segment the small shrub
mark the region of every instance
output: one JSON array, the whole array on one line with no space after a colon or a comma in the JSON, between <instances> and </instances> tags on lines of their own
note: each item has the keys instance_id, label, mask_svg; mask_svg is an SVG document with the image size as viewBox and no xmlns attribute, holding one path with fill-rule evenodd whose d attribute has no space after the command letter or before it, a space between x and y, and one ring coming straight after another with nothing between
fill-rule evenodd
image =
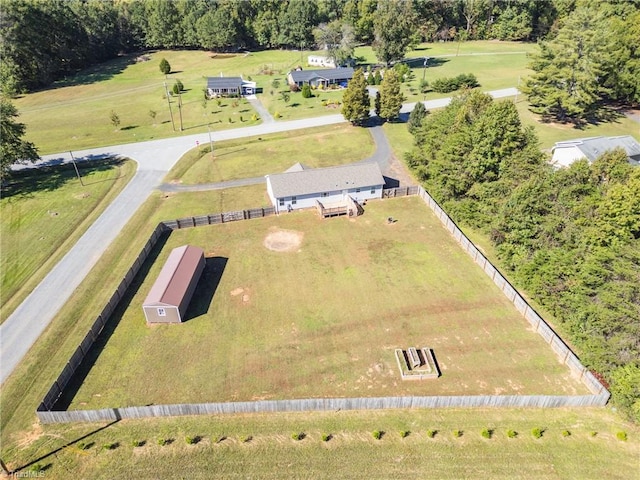
<instances>
[{"instance_id":1,"label":"small shrub","mask_svg":"<svg viewBox=\"0 0 640 480\"><path fill-rule=\"evenodd\" d=\"M93 442L86 443L82 442L81 442L77 444L78 449L81 450L87 450L91 448L94 444Z\"/></svg>"},{"instance_id":2,"label":"small shrub","mask_svg":"<svg viewBox=\"0 0 640 480\"><path fill-rule=\"evenodd\" d=\"M590 431L589 435L592 437L596 437L597 435L597 431Z\"/></svg>"},{"instance_id":3,"label":"small shrub","mask_svg":"<svg viewBox=\"0 0 640 480\"><path fill-rule=\"evenodd\" d=\"M157 443L158 445L163 446L167 445L170 443L169 439L165 438L158 438Z\"/></svg>"},{"instance_id":4,"label":"small shrub","mask_svg":"<svg viewBox=\"0 0 640 480\"><path fill-rule=\"evenodd\" d=\"M616 433L616 438L621 441L627 441L627 433L624 431L620 431Z\"/></svg>"},{"instance_id":5,"label":"small shrub","mask_svg":"<svg viewBox=\"0 0 640 480\"><path fill-rule=\"evenodd\" d=\"M192 445L196 444L200 442L201 438L200 436L186 436L185 439L186 443Z\"/></svg>"},{"instance_id":6,"label":"small shrub","mask_svg":"<svg viewBox=\"0 0 640 480\"><path fill-rule=\"evenodd\" d=\"M274 114L274 118L280 118L283 116L278 112L276 111Z\"/></svg>"},{"instance_id":7,"label":"small shrub","mask_svg":"<svg viewBox=\"0 0 640 480\"><path fill-rule=\"evenodd\" d=\"M409 436L410 435L410 431L408 430L401 430L400 433L401 438L405 438Z\"/></svg>"},{"instance_id":8,"label":"small shrub","mask_svg":"<svg viewBox=\"0 0 640 480\"><path fill-rule=\"evenodd\" d=\"M376 430L372 432L373 439L380 440L384 434L384 432L382 431Z\"/></svg>"},{"instance_id":9,"label":"small shrub","mask_svg":"<svg viewBox=\"0 0 640 480\"><path fill-rule=\"evenodd\" d=\"M300 91L300 87L296 84L291 84L290 87L290 91L293 92L298 92Z\"/></svg>"},{"instance_id":10,"label":"small shrub","mask_svg":"<svg viewBox=\"0 0 640 480\"><path fill-rule=\"evenodd\" d=\"M310 87L309 84L304 84L301 91L303 99L304 98L311 98L313 95Z\"/></svg>"},{"instance_id":11,"label":"small shrub","mask_svg":"<svg viewBox=\"0 0 640 480\"><path fill-rule=\"evenodd\" d=\"M571 432L568 430L563 430L562 432L562 436L564 437L568 437L571 436Z\"/></svg>"},{"instance_id":12,"label":"small shrub","mask_svg":"<svg viewBox=\"0 0 640 480\"><path fill-rule=\"evenodd\" d=\"M111 442L103 445L103 449L106 450L113 450L115 449L120 445L116 442Z\"/></svg>"},{"instance_id":13,"label":"small shrub","mask_svg":"<svg viewBox=\"0 0 640 480\"><path fill-rule=\"evenodd\" d=\"M532 436L537 439L541 438L543 436L544 430L538 427L532 429Z\"/></svg>"},{"instance_id":14,"label":"small shrub","mask_svg":"<svg viewBox=\"0 0 640 480\"><path fill-rule=\"evenodd\" d=\"M36 464L31 465L28 470L30 472L42 472L45 470L45 466L39 463L34 463Z\"/></svg>"},{"instance_id":15,"label":"small shrub","mask_svg":"<svg viewBox=\"0 0 640 480\"><path fill-rule=\"evenodd\" d=\"M240 439L242 443L246 443L250 442L253 438L251 435L246 435L240 438Z\"/></svg>"},{"instance_id":16,"label":"small shrub","mask_svg":"<svg viewBox=\"0 0 640 480\"><path fill-rule=\"evenodd\" d=\"M254 113L252 116L252 121L258 121L258 117L257 114Z\"/></svg>"},{"instance_id":17,"label":"small shrub","mask_svg":"<svg viewBox=\"0 0 640 480\"><path fill-rule=\"evenodd\" d=\"M331 440L332 439L332 435L330 434L325 433L324 435L323 433L321 437L323 442L327 442Z\"/></svg>"},{"instance_id":18,"label":"small shrub","mask_svg":"<svg viewBox=\"0 0 640 480\"><path fill-rule=\"evenodd\" d=\"M485 428L486 429L483 429L481 433L482 437L487 439L491 439L493 434L493 430Z\"/></svg>"},{"instance_id":19,"label":"small shrub","mask_svg":"<svg viewBox=\"0 0 640 480\"><path fill-rule=\"evenodd\" d=\"M456 429L455 431L454 429L452 433L454 437L458 438L462 436L463 435L463 431Z\"/></svg>"},{"instance_id":20,"label":"small shrub","mask_svg":"<svg viewBox=\"0 0 640 480\"><path fill-rule=\"evenodd\" d=\"M295 433L295 432L291 434L291 438L294 440L299 441L305 438L305 434L302 432Z\"/></svg>"},{"instance_id":21,"label":"small shrub","mask_svg":"<svg viewBox=\"0 0 640 480\"><path fill-rule=\"evenodd\" d=\"M146 442L143 440L134 440L132 441L132 445L135 449L135 447L140 447L144 446Z\"/></svg>"},{"instance_id":22,"label":"small shrub","mask_svg":"<svg viewBox=\"0 0 640 480\"><path fill-rule=\"evenodd\" d=\"M508 438L516 438L518 434L516 431L512 430L508 430L507 433Z\"/></svg>"},{"instance_id":23,"label":"small shrub","mask_svg":"<svg viewBox=\"0 0 640 480\"><path fill-rule=\"evenodd\" d=\"M427 436L430 438L434 438L438 432L437 430L431 429L429 430L427 430Z\"/></svg>"}]
</instances>

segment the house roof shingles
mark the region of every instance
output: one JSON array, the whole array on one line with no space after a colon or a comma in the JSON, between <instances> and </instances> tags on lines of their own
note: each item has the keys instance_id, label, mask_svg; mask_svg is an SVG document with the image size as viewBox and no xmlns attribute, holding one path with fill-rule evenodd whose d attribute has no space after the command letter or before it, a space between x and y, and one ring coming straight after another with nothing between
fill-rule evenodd
<instances>
[{"instance_id":1,"label":"house roof shingles","mask_svg":"<svg viewBox=\"0 0 640 480\"><path fill-rule=\"evenodd\" d=\"M241 77L207 77L207 89L226 89L241 88L243 81Z\"/></svg>"},{"instance_id":2,"label":"house roof shingles","mask_svg":"<svg viewBox=\"0 0 640 480\"><path fill-rule=\"evenodd\" d=\"M302 70L290 72L292 80L297 83L304 82L308 82L315 78L320 78L328 81L343 80L348 80L352 78L354 73L354 69L350 67L343 68L328 69L312 70Z\"/></svg>"},{"instance_id":3,"label":"house roof shingles","mask_svg":"<svg viewBox=\"0 0 640 480\"><path fill-rule=\"evenodd\" d=\"M384 185L384 179L377 163L372 162L363 163L332 167L301 170L269 175L268 180L271 185L274 198L281 198L350 189Z\"/></svg>"},{"instance_id":4,"label":"house roof shingles","mask_svg":"<svg viewBox=\"0 0 640 480\"><path fill-rule=\"evenodd\" d=\"M632 136L627 136L601 137L591 137L566 141L558 142L555 144L554 149L566 147L574 147L579 149L590 163L606 152L616 148L620 148L624 149L632 163L637 164L640 160L640 145Z\"/></svg>"}]
</instances>

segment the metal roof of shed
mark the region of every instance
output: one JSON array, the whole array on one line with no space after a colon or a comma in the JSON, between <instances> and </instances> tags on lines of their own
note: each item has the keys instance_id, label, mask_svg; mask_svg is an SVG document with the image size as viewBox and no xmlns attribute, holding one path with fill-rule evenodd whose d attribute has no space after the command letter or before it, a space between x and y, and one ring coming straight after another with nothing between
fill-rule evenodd
<instances>
[{"instance_id":1,"label":"metal roof of shed","mask_svg":"<svg viewBox=\"0 0 640 480\"><path fill-rule=\"evenodd\" d=\"M362 163L331 167L293 171L277 174L268 175L267 180L270 184L275 198L280 198L359 188L384 185L384 179L377 163L373 162L364 162Z\"/></svg>"},{"instance_id":2,"label":"metal roof of shed","mask_svg":"<svg viewBox=\"0 0 640 480\"><path fill-rule=\"evenodd\" d=\"M179 306L186 293L192 278L197 269L200 262L204 255L204 251L200 248L188 245L184 245L173 249L145 300L142 306L153 306L158 305Z\"/></svg>"},{"instance_id":3,"label":"metal roof of shed","mask_svg":"<svg viewBox=\"0 0 640 480\"><path fill-rule=\"evenodd\" d=\"M302 82L307 82L315 78L319 78L330 81L335 80L348 80L352 78L355 70L351 67L346 67L344 68L310 70L299 70L290 72L292 80L297 83Z\"/></svg>"}]
</instances>

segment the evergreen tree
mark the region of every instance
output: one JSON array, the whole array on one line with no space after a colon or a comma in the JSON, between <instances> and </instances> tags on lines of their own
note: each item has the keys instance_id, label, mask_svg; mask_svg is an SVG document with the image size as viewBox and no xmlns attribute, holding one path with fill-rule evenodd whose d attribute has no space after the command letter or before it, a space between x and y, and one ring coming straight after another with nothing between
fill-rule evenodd
<instances>
[{"instance_id":1,"label":"evergreen tree","mask_svg":"<svg viewBox=\"0 0 640 480\"><path fill-rule=\"evenodd\" d=\"M541 114L544 118L567 122L582 123L597 110L598 104L606 90L602 82L605 72L605 62L611 49L607 42L608 23L599 11L583 7L577 9L570 15L554 40L540 43L540 51L534 55L531 67L535 73L525 81L523 90L528 96L532 111Z\"/></svg>"},{"instance_id":2,"label":"evergreen tree","mask_svg":"<svg viewBox=\"0 0 640 480\"><path fill-rule=\"evenodd\" d=\"M397 74L394 69L387 69L381 84L380 93L380 111L379 116L387 120L388 121L396 119L399 115L402 104L405 99L400 90L400 82Z\"/></svg>"},{"instance_id":3,"label":"evergreen tree","mask_svg":"<svg viewBox=\"0 0 640 480\"><path fill-rule=\"evenodd\" d=\"M381 117L381 95L379 90L377 90L375 94L374 105L374 111L376 116Z\"/></svg>"},{"instance_id":4,"label":"evergreen tree","mask_svg":"<svg viewBox=\"0 0 640 480\"><path fill-rule=\"evenodd\" d=\"M359 68L355 71L352 79L350 80L342 98L342 108L341 112L347 121L351 122L355 125L360 125L366 121L369 117L370 105L370 100L367 88L367 84L362 69Z\"/></svg>"},{"instance_id":5,"label":"evergreen tree","mask_svg":"<svg viewBox=\"0 0 640 480\"><path fill-rule=\"evenodd\" d=\"M408 129L410 133L414 134L422 125L423 120L427 116L427 112L426 108L422 102L417 102L413 110L411 111L408 122Z\"/></svg>"},{"instance_id":6,"label":"evergreen tree","mask_svg":"<svg viewBox=\"0 0 640 480\"><path fill-rule=\"evenodd\" d=\"M160 61L159 67L160 71L165 75L168 75L171 71L171 67L168 61L164 58Z\"/></svg>"},{"instance_id":7,"label":"evergreen tree","mask_svg":"<svg viewBox=\"0 0 640 480\"><path fill-rule=\"evenodd\" d=\"M30 142L23 140L26 129L24 124L20 123L15 120L18 116L17 110L13 104L3 96L0 96L0 182L5 179L10 169L11 165L18 163L24 163L30 161L35 161L39 159L36 147Z\"/></svg>"}]
</instances>

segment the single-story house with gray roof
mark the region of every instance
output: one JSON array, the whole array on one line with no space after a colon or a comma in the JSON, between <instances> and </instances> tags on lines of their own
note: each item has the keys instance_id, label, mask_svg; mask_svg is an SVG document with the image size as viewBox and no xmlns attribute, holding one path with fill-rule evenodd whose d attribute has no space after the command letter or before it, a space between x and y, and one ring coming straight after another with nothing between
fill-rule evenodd
<instances>
[{"instance_id":1,"label":"single-story house with gray roof","mask_svg":"<svg viewBox=\"0 0 640 480\"><path fill-rule=\"evenodd\" d=\"M298 163L284 173L267 175L266 179L268 195L277 212L316 207L319 201L325 206L340 205L345 205L348 197L357 202L361 202L370 199L381 198L384 184L384 178L377 163L373 162L360 163L323 168L310 169Z\"/></svg>"},{"instance_id":2,"label":"single-story house with gray roof","mask_svg":"<svg viewBox=\"0 0 640 480\"><path fill-rule=\"evenodd\" d=\"M354 74L354 69L351 67L339 68L315 70L295 70L290 72L287 77L290 85L296 85L301 88L304 84L308 84L312 86L325 88L331 85L339 85L345 88Z\"/></svg>"},{"instance_id":3,"label":"single-story house with gray roof","mask_svg":"<svg viewBox=\"0 0 640 480\"><path fill-rule=\"evenodd\" d=\"M627 154L630 163L636 166L640 165L640 144L632 137L628 135L626 136L604 137L600 136L557 142L552 149L552 164L559 167L566 167L578 160L585 159L590 163L606 152L618 148L622 148Z\"/></svg>"},{"instance_id":4,"label":"single-story house with gray roof","mask_svg":"<svg viewBox=\"0 0 640 480\"><path fill-rule=\"evenodd\" d=\"M256 93L256 82L248 81L245 80L241 77L207 77L207 96L210 98L222 97L251 95Z\"/></svg>"}]
</instances>

